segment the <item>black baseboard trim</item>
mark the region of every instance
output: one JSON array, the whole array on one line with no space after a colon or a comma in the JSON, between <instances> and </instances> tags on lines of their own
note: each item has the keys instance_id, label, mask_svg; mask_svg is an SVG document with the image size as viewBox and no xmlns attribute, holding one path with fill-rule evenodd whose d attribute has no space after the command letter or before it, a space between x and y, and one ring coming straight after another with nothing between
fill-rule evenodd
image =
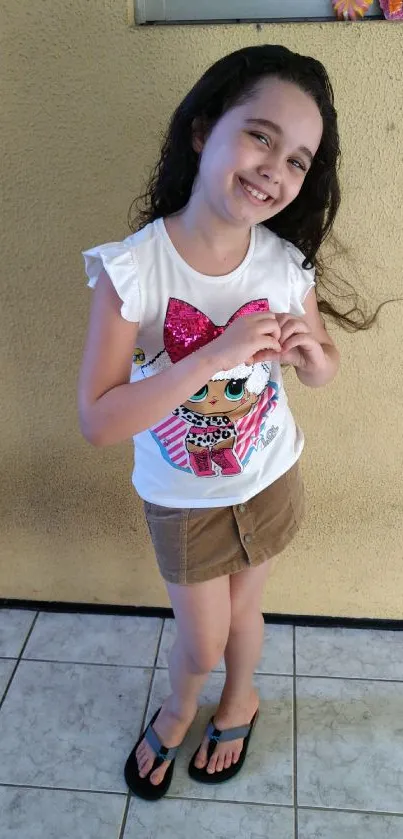
<instances>
[{"instance_id":1,"label":"black baseboard trim","mask_svg":"<svg viewBox=\"0 0 403 839\"><path fill-rule=\"evenodd\" d=\"M124 616L136 616L162 618L173 618L173 612L171 608L139 606L124 606L103 604L70 603L62 602L29 600L0 598L0 609L21 609L48 612L97 614ZM295 626L330 627L394 630L403 631L403 619L355 618L339 616L318 616L269 613L262 613L266 623L285 624L291 624Z\"/></svg>"}]
</instances>

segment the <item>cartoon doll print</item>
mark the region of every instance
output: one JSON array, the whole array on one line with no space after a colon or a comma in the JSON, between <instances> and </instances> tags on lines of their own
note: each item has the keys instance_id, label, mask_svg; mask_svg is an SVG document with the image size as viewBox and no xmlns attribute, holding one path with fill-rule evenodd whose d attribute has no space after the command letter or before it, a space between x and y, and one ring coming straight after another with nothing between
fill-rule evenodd
<instances>
[{"instance_id":1,"label":"cartoon doll print","mask_svg":"<svg viewBox=\"0 0 403 839\"><path fill-rule=\"evenodd\" d=\"M224 374L219 374L212 379L186 402L172 413L189 424L185 440L185 446L189 456L189 462L193 472L200 477L211 477L215 475L214 464L218 467L223 476L239 474L242 470L242 462L239 455L239 421L248 415L257 403L260 395L267 386L270 374L270 367L256 364L252 368L242 365Z\"/></svg>"},{"instance_id":2,"label":"cartoon doll print","mask_svg":"<svg viewBox=\"0 0 403 839\"><path fill-rule=\"evenodd\" d=\"M173 466L192 473L198 477L232 476L240 473L254 450L255 451L268 414L277 404L277 385L270 380L271 364L258 363L250 366L242 364L231 370L219 372L168 417L150 429L164 456ZM238 317L255 312L270 310L266 299L250 302L236 312L225 326L217 326L205 315L197 309L183 301L171 298L169 302L164 325L164 349L150 362L142 367L143 376L156 373L185 357L217 337Z\"/></svg>"}]
</instances>

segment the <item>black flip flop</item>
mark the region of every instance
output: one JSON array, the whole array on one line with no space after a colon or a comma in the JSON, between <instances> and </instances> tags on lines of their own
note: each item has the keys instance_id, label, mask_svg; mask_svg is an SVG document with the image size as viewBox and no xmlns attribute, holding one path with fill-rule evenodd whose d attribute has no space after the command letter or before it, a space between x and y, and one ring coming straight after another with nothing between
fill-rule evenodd
<instances>
[{"instance_id":1,"label":"black flip flop","mask_svg":"<svg viewBox=\"0 0 403 839\"><path fill-rule=\"evenodd\" d=\"M190 762L188 771L191 778L199 782L209 784L218 784L228 781L234 777L241 769L245 760L251 735L259 714L259 710L257 710L249 725L230 729L222 731L216 728L214 724L213 718L211 718L206 731L206 735L209 739L207 759L209 761L215 750L217 743L229 741L244 738L244 744L238 762L219 772L215 772L211 774L206 771L206 767L202 768L195 767L195 759L199 751L200 747L195 752Z\"/></svg>"},{"instance_id":2,"label":"black flip flop","mask_svg":"<svg viewBox=\"0 0 403 839\"><path fill-rule=\"evenodd\" d=\"M146 800L155 801L163 797L168 790L172 780L175 760L179 747L169 748L164 747L152 726L159 714L161 709L160 707L153 717L131 752L127 760L124 771L125 780L130 790L136 795ZM148 774L144 778L140 777L136 755L136 750L144 738L156 753L156 755L153 765ZM165 761L171 761L163 779L160 784L156 785L151 783L150 778L152 772L160 766Z\"/></svg>"}]
</instances>

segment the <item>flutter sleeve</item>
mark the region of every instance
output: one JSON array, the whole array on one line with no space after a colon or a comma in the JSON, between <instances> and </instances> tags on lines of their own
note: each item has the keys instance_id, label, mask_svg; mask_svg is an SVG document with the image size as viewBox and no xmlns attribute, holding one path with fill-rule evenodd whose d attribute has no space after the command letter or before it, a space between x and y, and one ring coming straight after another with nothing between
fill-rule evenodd
<instances>
[{"instance_id":1,"label":"flutter sleeve","mask_svg":"<svg viewBox=\"0 0 403 839\"><path fill-rule=\"evenodd\" d=\"M135 251L125 242L114 242L97 246L82 253L85 265L85 269L88 279L88 286L94 288L102 271L106 272L122 302L121 314L124 319L133 322L139 322L141 303L137 261Z\"/></svg>"}]
</instances>

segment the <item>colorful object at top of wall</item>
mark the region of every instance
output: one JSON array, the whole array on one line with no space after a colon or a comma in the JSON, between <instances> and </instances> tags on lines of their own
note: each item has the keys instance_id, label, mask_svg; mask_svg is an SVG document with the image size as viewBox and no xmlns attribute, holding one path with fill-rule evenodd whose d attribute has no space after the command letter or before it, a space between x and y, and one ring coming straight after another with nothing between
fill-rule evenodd
<instances>
[{"instance_id":1,"label":"colorful object at top of wall","mask_svg":"<svg viewBox=\"0 0 403 839\"><path fill-rule=\"evenodd\" d=\"M360 17L362 18L371 6L372 0L333 0L333 5L338 18L347 20L348 19L355 20Z\"/></svg>"},{"instance_id":2,"label":"colorful object at top of wall","mask_svg":"<svg viewBox=\"0 0 403 839\"><path fill-rule=\"evenodd\" d=\"M390 20L403 20L403 0L380 0L380 4L386 18Z\"/></svg>"}]
</instances>

